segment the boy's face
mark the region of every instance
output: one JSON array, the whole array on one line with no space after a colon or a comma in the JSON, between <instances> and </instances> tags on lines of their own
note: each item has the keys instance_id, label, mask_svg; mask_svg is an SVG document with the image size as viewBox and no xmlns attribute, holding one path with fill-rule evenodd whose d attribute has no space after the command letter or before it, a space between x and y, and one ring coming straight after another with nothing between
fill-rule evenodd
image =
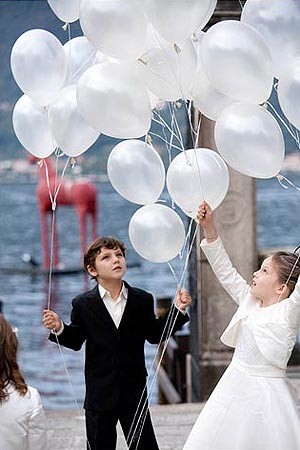
<instances>
[{"instance_id":1,"label":"boy's face","mask_svg":"<svg viewBox=\"0 0 300 450\"><path fill-rule=\"evenodd\" d=\"M106 281L117 281L121 280L124 275L126 271L126 261L124 256L120 248L114 249L109 249L105 247L102 247L100 253L96 256L94 267L90 266L88 268L89 274L97 278L101 285L101 280Z\"/></svg>"}]
</instances>

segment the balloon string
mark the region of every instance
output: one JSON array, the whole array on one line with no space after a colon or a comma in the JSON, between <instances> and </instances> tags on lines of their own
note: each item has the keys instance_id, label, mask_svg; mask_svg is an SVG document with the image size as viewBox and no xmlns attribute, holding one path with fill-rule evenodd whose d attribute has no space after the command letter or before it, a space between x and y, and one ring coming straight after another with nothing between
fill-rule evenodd
<instances>
[{"instance_id":1,"label":"balloon string","mask_svg":"<svg viewBox=\"0 0 300 450\"><path fill-rule=\"evenodd\" d=\"M298 191L300 191L300 187L298 187L291 181L287 178L281 174L278 174L276 177L279 183L284 189L288 189L288 185L287 187L282 181L283 180L291 186Z\"/></svg>"},{"instance_id":2,"label":"balloon string","mask_svg":"<svg viewBox=\"0 0 300 450\"><path fill-rule=\"evenodd\" d=\"M194 221L193 219L190 219L187 235L186 235L182 251L181 253L184 254L185 251L190 238L192 226ZM182 256L183 255L180 255L180 259L183 259Z\"/></svg>"},{"instance_id":3,"label":"balloon string","mask_svg":"<svg viewBox=\"0 0 300 450\"><path fill-rule=\"evenodd\" d=\"M185 149L185 147L182 135L178 122L176 115L175 109L175 105L176 105L179 103L181 107L181 104L178 102L172 102L172 109L170 109L170 104L168 104L170 114L173 119L173 121L172 123L177 131L178 135L179 135L182 148L183 152ZM172 110L172 115L171 113Z\"/></svg>"},{"instance_id":4,"label":"balloon string","mask_svg":"<svg viewBox=\"0 0 300 450\"><path fill-rule=\"evenodd\" d=\"M270 106L273 112L280 121L285 127L289 133L295 141L297 143L298 149L299 147L299 139L297 139L297 136L295 136L291 129L282 118L278 112L276 110L272 104L268 101L267 100L267 105Z\"/></svg>"},{"instance_id":5,"label":"balloon string","mask_svg":"<svg viewBox=\"0 0 300 450\"><path fill-rule=\"evenodd\" d=\"M175 117L174 116L174 121L171 122L171 126L169 125L159 113L159 112L154 110L154 115L155 113L158 117L160 121L161 122L157 122L169 131L171 135L173 135L177 140L181 146L181 148L185 148L184 147L181 134L179 134L174 125L175 119ZM169 112L171 115L170 109L169 107ZM153 119L154 121L156 120L154 119Z\"/></svg>"},{"instance_id":6,"label":"balloon string","mask_svg":"<svg viewBox=\"0 0 300 450\"><path fill-rule=\"evenodd\" d=\"M182 91L181 78L181 73L179 63L179 55L181 51L180 47L175 43L173 45L174 50L176 53L177 73L176 72L176 71L171 63L167 53L165 47L159 38L157 31L154 28L154 34L157 41L159 45L165 56L165 59L171 70L176 81L177 80L178 81L180 93L181 93L181 97L184 98L184 95ZM163 78L157 74L155 74L164 80L165 82L169 84L169 80Z\"/></svg>"},{"instance_id":7,"label":"balloon string","mask_svg":"<svg viewBox=\"0 0 300 450\"><path fill-rule=\"evenodd\" d=\"M169 141L158 134L153 132L148 133L152 136L155 136L159 138L167 145L168 148L169 146ZM182 151L182 148L177 146L174 144L172 144L172 147L181 151Z\"/></svg>"},{"instance_id":8,"label":"balloon string","mask_svg":"<svg viewBox=\"0 0 300 450\"><path fill-rule=\"evenodd\" d=\"M136 436L136 431L140 421L142 413L139 414L138 419L137 417L138 413L143 397L146 392L147 388L147 383L146 381L144 388L140 397L138 405L128 433L126 439L127 443L129 439L128 447L131 448L132 443ZM172 306L168 314L167 320L164 327L160 340L157 346L155 354L152 360L149 372L152 373L154 364L158 357L159 349L162 343L163 336L164 336L170 321L172 320L173 312ZM153 388L153 384L156 379L157 375L157 371L155 371L149 390L149 393L145 400L142 409L143 412L146 403L147 403L148 399L152 393ZM167 335L166 339L169 340L169 338ZM136 425L134 424L136 420Z\"/></svg>"},{"instance_id":9,"label":"balloon string","mask_svg":"<svg viewBox=\"0 0 300 450\"><path fill-rule=\"evenodd\" d=\"M53 265L54 245L55 226L56 214L55 216L57 198L63 179L70 158L69 157L63 171L62 176L60 183L56 187L58 178L57 173L57 164L58 158L57 156L55 167L55 175L54 190L53 197L51 191L51 187L48 168L46 160L42 160L45 167L46 180L47 186L52 208L51 232L50 235L50 251L49 272L48 281L47 304L47 309L50 309L51 302L52 284Z\"/></svg>"},{"instance_id":10,"label":"balloon string","mask_svg":"<svg viewBox=\"0 0 300 450\"><path fill-rule=\"evenodd\" d=\"M239 0L239 3L240 5L242 11L244 6L241 0Z\"/></svg>"},{"instance_id":11,"label":"balloon string","mask_svg":"<svg viewBox=\"0 0 300 450\"><path fill-rule=\"evenodd\" d=\"M69 42L72 38L71 35L71 27L70 23L67 23L68 38Z\"/></svg>"},{"instance_id":12,"label":"balloon string","mask_svg":"<svg viewBox=\"0 0 300 450\"><path fill-rule=\"evenodd\" d=\"M53 198L51 190L49 175L48 167L47 164L46 159L42 159L42 160L38 162L38 164L40 167L41 169L44 165L45 169L45 172L46 182L48 190L48 192L50 199L51 204L53 204Z\"/></svg>"},{"instance_id":13,"label":"balloon string","mask_svg":"<svg viewBox=\"0 0 300 450\"><path fill-rule=\"evenodd\" d=\"M159 343L153 359L150 370L151 373L154 364L157 360L159 349L162 343L162 337L164 336L166 328L168 327L166 339L163 346L160 358L156 365L156 369L154 374L152 380L151 384L149 388L149 393L145 400L140 413L137 420L134 430L133 429L134 425L142 400L144 394L147 388L147 384L146 383L139 401L129 432L127 436L127 441L129 440L128 446L130 449L133 442L139 433L138 441L135 448L136 448L140 439L142 431L146 417L147 409L147 402L149 397L151 396L154 384L157 378L159 369L161 365L163 357L169 343L176 320L180 311L174 305L174 301L176 297L174 297L172 306L169 312L167 320ZM187 271L187 266L191 251L193 246L197 231L198 227L197 226L194 235L187 253L185 265L179 284L179 288L180 287ZM189 232L190 234L191 227L189 227ZM175 318L174 316L175 310L176 311ZM170 269L173 266L169 265ZM143 424L140 427L140 422ZM177 280L176 274L175 279ZM172 268L172 273L174 272Z\"/></svg>"},{"instance_id":14,"label":"balloon string","mask_svg":"<svg viewBox=\"0 0 300 450\"><path fill-rule=\"evenodd\" d=\"M51 302L52 284L53 263L54 236L55 228L55 208L52 207L52 217L51 224L50 245L50 259L49 266L48 283L47 304L47 308L49 311Z\"/></svg>"},{"instance_id":15,"label":"balloon string","mask_svg":"<svg viewBox=\"0 0 300 450\"><path fill-rule=\"evenodd\" d=\"M73 400L75 404L78 415L81 415L81 407L80 409L76 398L74 386L72 382L70 374L68 370L67 364L63 354L62 348L59 342L58 338L57 333L54 332L55 338L56 338L56 342L58 346L61 358L63 363L64 369L67 375L68 383L70 387ZM85 439L87 443L88 447L88 450L91 450L91 447L87 437Z\"/></svg>"},{"instance_id":16,"label":"balloon string","mask_svg":"<svg viewBox=\"0 0 300 450\"><path fill-rule=\"evenodd\" d=\"M57 197L61 188L63 181L66 170L71 158L69 156L68 158L65 165L63 170L62 173L60 182L58 186L57 187L54 199L54 203L56 206L56 203Z\"/></svg>"},{"instance_id":17,"label":"balloon string","mask_svg":"<svg viewBox=\"0 0 300 450\"><path fill-rule=\"evenodd\" d=\"M50 238L50 255L49 270L48 283L47 304L47 308L49 311L51 304L52 281L53 269L53 264L54 242L55 224L56 202L59 191L61 187L62 183L70 158L69 157L65 165L62 173L61 180L57 187L57 165L59 154L57 154L55 169L54 197L52 196L48 168L46 160L41 161L45 166L46 181L49 195L52 207L51 233ZM73 385L71 379L65 359L56 333L54 333L56 338L60 354L71 390L72 395L78 414L82 414L78 404L75 394L75 390ZM90 444L87 438L86 439L87 444L89 450L91 450Z\"/></svg>"},{"instance_id":18,"label":"balloon string","mask_svg":"<svg viewBox=\"0 0 300 450\"><path fill-rule=\"evenodd\" d=\"M188 119L190 134L192 139L193 145L194 147L196 142L198 141L198 135L194 128L194 127L192 123L191 111L192 103L190 100L187 107L187 105L185 101L184 104L186 111Z\"/></svg>"},{"instance_id":19,"label":"balloon string","mask_svg":"<svg viewBox=\"0 0 300 450\"><path fill-rule=\"evenodd\" d=\"M154 118L152 120L162 126L163 130L165 128L170 132L171 136L173 135L181 146L180 150L182 150L184 147L179 135L178 136L174 130L174 128L172 129L162 117L157 111L154 111L154 115L155 113L159 118L159 120L158 120Z\"/></svg>"}]
</instances>

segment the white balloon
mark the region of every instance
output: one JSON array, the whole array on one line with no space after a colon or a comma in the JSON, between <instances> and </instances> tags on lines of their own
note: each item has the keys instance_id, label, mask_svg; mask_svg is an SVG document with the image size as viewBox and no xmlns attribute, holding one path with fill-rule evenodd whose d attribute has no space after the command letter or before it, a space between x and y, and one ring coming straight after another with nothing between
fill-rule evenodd
<instances>
[{"instance_id":1,"label":"white balloon","mask_svg":"<svg viewBox=\"0 0 300 450\"><path fill-rule=\"evenodd\" d=\"M200 30L197 30L194 34L192 40L196 53L197 62L197 66L196 70L198 70L201 66L202 68L201 55L201 44L202 40L206 33Z\"/></svg>"},{"instance_id":2,"label":"white balloon","mask_svg":"<svg viewBox=\"0 0 300 450\"><path fill-rule=\"evenodd\" d=\"M182 221L176 212L170 208L166 206L158 204L153 204L144 206L137 210L131 218L129 226L129 235L133 248L144 258L152 262L160 263L169 261L176 257L182 249L185 238L185 229Z\"/></svg>"},{"instance_id":3,"label":"white balloon","mask_svg":"<svg viewBox=\"0 0 300 450\"><path fill-rule=\"evenodd\" d=\"M31 99L39 105L45 106L48 105L57 97L58 93L64 82L66 70L66 61L62 45L54 35L45 30L39 29L32 29L22 34L14 44L11 54L11 68L15 80L24 93L28 95Z\"/></svg>"},{"instance_id":4,"label":"white balloon","mask_svg":"<svg viewBox=\"0 0 300 450\"><path fill-rule=\"evenodd\" d=\"M90 67L95 63L97 51L95 47L83 36L79 36L72 39L67 42L63 47L67 64L67 71L65 79L65 86L72 84L76 84L83 73Z\"/></svg>"},{"instance_id":5,"label":"white balloon","mask_svg":"<svg viewBox=\"0 0 300 450\"><path fill-rule=\"evenodd\" d=\"M144 2L147 13L154 26L163 37L170 42L177 43L188 38L198 29L202 29L209 20L217 4L217 0L162 0L145 0Z\"/></svg>"},{"instance_id":6,"label":"white balloon","mask_svg":"<svg viewBox=\"0 0 300 450\"><path fill-rule=\"evenodd\" d=\"M78 156L84 152L96 141L99 136L99 132L92 128L79 113L77 105L76 92L76 87L74 84L63 89L60 94L60 99L52 104L49 109L49 121L50 129L58 145L65 154L72 157Z\"/></svg>"},{"instance_id":7,"label":"white balloon","mask_svg":"<svg viewBox=\"0 0 300 450\"><path fill-rule=\"evenodd\" d=\"M300 27L300 0L247 0L244 6L241 17L241 21L255 27L263 36L271 52L272 62L272 73L276 78L280 78L288 69L293 59L300 54L300 37L299 33Z\"/></svg>"},{"instance_id":8,"label":"white balloon","mask_svg":"<svg viewBox=\"0 0 300 450\"><path fill-rule=\"evenodd\" d=\"M138 138L144 136L149 130L151 123L151 109L147 92L140 84L135 75L133 67L123 62L110 62L97 64L87 70L79 80L77 92L77 97L79 112L96 130L109 136L123 139Z\"/></svg>"},{"instance_id":9,"label":"white balloon","mask_svg":"<svg viewBox=\"0 0 300 450\"><path fill-rule=\"evenodd\" d=\"M282 110L288 119L294 126L300 130L300 56L294 60L289 68L282 76L279 81L278 86L278 99Z\"/></svg>"},{"instance_id":10,"label":"white balloon","mask_svg":"<svg viewBox=\"0 0 300 450\"><path fill-rule=\"evenodd\" d=\"M207 78L203 72L199 72L197 80L193 86L191 92L191 98L195 107L205 116L211 120L216 121L219 116L224 109L235 102L233 99L223 94L215 88L214 88L212 84L208 82Z\"/></svg>"},{"instance_id":11,"label":"white balloon","mask_svg":"<svg viewBox=\"0 0 300 450\"><path fill-rule=\"evenodd\" d=\"M196 148L187 150L177 155L170 164L167 174L167 185L170 195L176 204L190 217L195 218L200 203L206 200L214 210L222 202L228 190L229 184L229 173L226 165L218 153L206 148Z\"/></svg>"},{"instance_id":12,"label":"white balloon","mask_svg":"<svg viewBox=\"0 0 300 450\"><path fill-rule=\"evenodd\" d=\"M237 21L227 20L218 23L210 28L205 34L201 43L201 57L204 71L209 81L219 90L226 95L246 103L260 104L266 101L270 96L273 82L272 67L270 52L260 33L249 25Z\"/></svg>"},{"instance_id":13,"label":"white balloon","mask_svg":"<svg viewBox=\"0 0 300 450\"><path fill-rule=\"evenodd\" d=\"M65 22L70 23L75 22L79 17L79 12L80 8L81 0L47 0L49 5L58 18Z\"/></svg>"},{"instance_id":14,"label":"white balloon","mask_svg":"<svg viewBox=\"0 0 300 450\"><path fill-rule=\"evenodd\" d=\"M151 91L147 90L152 111L154 109L164 101L160 99L160 98Z\"/></svg>"},{"instance_id":15,"label":"white balloon","mask_svg":"<svg viewBox=\"0 0 300 450\"><path fill-rule=\"evenodd\" d=\"M35 156L41 158L46 158L55 150L56 144L50 130L48 120L48 113L47 109L36 105L28 96L24 95L15 103L12 118L14 131L18 139L25 149Z\"/></svg>"},{"instance_id":16,"label":"white balloon","mask_svg":"<svg viewBox=\"0 0 300 450\"><path fill-rule=\"evenodd\" d=\"M95 47L103 53L116 58L125 59L136 59L142 53L146 39L146 30L147 24L145 15L139 4L136 0L127 0L125 3L124 0L103 0L99 1L91 0L82 0L80 12L80 24L84 33L88 39L93 43Z\"/></svg>"},{"instance_id":17,"label":"white balloon","mask_svg":"<svg viewBox=\"0 0 300 450\"><path fill-rule=\"evenodd\" d=\"M112 150L109 156L107 166L108 176L113 187L119 194L131 202L144 205L145 204L154 203L160 196L164 186L165 180L165 169L161 157L154 148L142 141L138 140L126 140L116 145Z\"/></svg>"},{"instance_id":18,"label":"white balloon","mask_svg":"<svg viewBox=\"0 0 300 450\"><path fill-rule=\"evenodd\" d=\"M270 178L278 174L283 164L285 150L283 136L280 128L276 120L267 110L260 106L254 105L237 103L226 108L216 122L215 131L215 142L220 153L227 163L236 170L246 175L258 178Z\"/></svg>"},{"instance_id":19,"label":"white balloon","mask_svg":"<svg viewBox=\"0 0 300 450\"><path fill-rule=\"evenodd\" d=\"M161 48L156 47L146 53L139 58L140 63L138 66L141 78L149 90L163 100L174 101L181 98L186 98L191 86L196 67L196 55L195 50L191 41L183 41L180 45L175 47L169 44L167 47Z\"/></svg>"},{"instance_id":20,"label":"white balloon","mask_svg":"<svg viewBox=\"0 0 300 450\"><path fill-rule=\"evenodd\" d=\"M196 73L191 89L191 98L195 107L207 117L210 119L215 121L226 107L236 102L232 97L227 96L213 86L208 80L204 72L202 67L199 66L198 70Z\"/></svg>"},{"instance_id":21,"label":"white balloon","mask_svg":"<svg viewBox=\"0 0 300 450\"><path fill-rule=\"evenodd\" d=\"M99 51L97 51L94 63L97 64L105 62L118 62L119 60L115 58L108 56L104 54Z\"/></svg>"}]
</instances>

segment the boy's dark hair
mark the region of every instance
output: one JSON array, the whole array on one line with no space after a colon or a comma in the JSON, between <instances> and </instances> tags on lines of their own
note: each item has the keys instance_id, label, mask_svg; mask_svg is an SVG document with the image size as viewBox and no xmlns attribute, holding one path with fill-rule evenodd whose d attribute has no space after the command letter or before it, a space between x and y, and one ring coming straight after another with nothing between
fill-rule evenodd
<instances>
[{"instance_id":1,"label":"boy's dark hair","mask_svg":"<svg viewBox=\"0 0 300 450\"><path fill-rule=\"evenodd\" d=\"M275 264L276 270L278 275L279 283L286 284L289 290L290 295L293 291L297 282L298 278L300 274L300 260L298 260L298 255L294 253L283 251L278 251L272 255L272 260Z\"/></svg>"},{"instance_id":2,"label":"boy's dark hair","mask_svg":"<svg viewBox=\"0 0 300 450\"><path fill-rule=\"evenodd\" d=\"M113 249L117 249L119 248L122 252L125 257L126 249L124 243L115 238L111 236L103 236L95 239L87 248L84 255L84 268L88 273L88 266L95 267L95 260L98 254L100 254L102 248ZM96 277L92 277L92 279L96 279Z\"/></svg>"}]
</instances>

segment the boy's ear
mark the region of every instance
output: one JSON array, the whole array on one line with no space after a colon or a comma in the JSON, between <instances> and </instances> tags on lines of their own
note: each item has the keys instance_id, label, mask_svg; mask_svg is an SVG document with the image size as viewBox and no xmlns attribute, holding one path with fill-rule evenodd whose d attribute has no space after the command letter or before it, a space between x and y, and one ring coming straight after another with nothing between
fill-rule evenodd
<instances>
[{"instance_id":1,"label":"boy's ear","mask_svg":"<svg viewBox=\"0 0 300 450\"><path fill-rule=\"evenodd\" d=\"M97 276L97 272L95 268L93 266L89 265L88 264L87 269L88 273L92 276L94 277Z\"/></svg>"}]
</instances>

